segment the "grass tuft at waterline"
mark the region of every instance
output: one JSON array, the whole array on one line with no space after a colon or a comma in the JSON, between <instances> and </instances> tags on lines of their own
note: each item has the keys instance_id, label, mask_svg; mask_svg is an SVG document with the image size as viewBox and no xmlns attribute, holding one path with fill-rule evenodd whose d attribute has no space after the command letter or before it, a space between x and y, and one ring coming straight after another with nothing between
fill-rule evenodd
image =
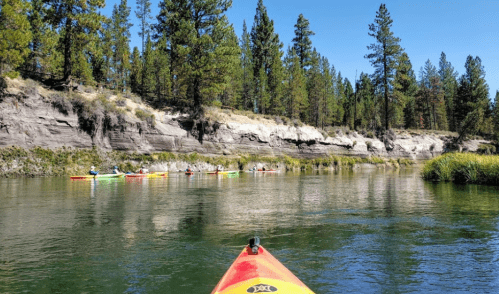
<instances>
[{"instance_id":1,"label":"grass tuft at waterline","mask_svg":"<svg viewBox=\"0 0 499 294\"><path fill-rule=\"evenodd\" d=\"M431 181L452 181L458 183L471 183L476 184L499 185L499 156L495 155L481 155L469 153L448 153L435 158L427 162L424 166L422 172L423 179Z\"/></svg>"}]
</instances>

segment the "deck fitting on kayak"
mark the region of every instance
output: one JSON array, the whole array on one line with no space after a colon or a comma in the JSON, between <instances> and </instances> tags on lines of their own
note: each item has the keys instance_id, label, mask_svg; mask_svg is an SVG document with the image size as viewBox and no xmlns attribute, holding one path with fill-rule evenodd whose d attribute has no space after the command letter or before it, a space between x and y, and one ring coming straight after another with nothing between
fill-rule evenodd
<instances>
[{"instance_id":1,"label":"deck fitting on kayak","mask_svg":"<svg viewBox=\"0 0 499 294\"><path fill-rule=\"evenodd\" d=\"M258 254L258 250L260 246L260 238L255 236L255 237L250 239L249 242L249 246L251 249L253 254L256 255Z\"/></svg>"}]
</instances>

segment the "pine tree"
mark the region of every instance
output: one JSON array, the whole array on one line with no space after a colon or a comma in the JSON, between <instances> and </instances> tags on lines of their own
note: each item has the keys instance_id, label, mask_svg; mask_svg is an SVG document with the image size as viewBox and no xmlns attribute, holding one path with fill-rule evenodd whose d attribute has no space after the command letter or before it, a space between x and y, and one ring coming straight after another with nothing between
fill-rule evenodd
<instances>
[{"instance_id":1,"label":"pine tree","mask_svg":"<svg viewBox=\"0 0 499 294\"><path fill-rule=\"evenodd\" d=\"M333 76L335 75L334 68L330 66L328 59L326 57L322 57L320 63L320 68L322 76L322 87L321 91L322 99L321 97L322 105L320 106L320 110L322 114L322 118L319 123L321 128L325 128L327 126L331 126L333 122L334 114L336 107L335 102L334 89L334 85Z\"/></svg>"},{"instance_id":2,"label":"pine tree","mask_svg":"<svg viewBox=\"0 0 499 294\"><path fill-rule=\"evenodd\" d=\"M360 119L361 120L360 127L365 128L372 130L377 129L380 124L379 110L377 107L377 103L375 93L375 88L368 74L360 73L358 94L360 102L360 108L363 114Z\"/></svg>"},{"instance_id":3,"label":"pine tree","mask_svg":"<svg viewBox=\"0 0 499 294\"><path fill-rule=\"evenodd\" d=\"M312 51L312 43L309 37L315 35L314 31L310 31L309 22L301 13L298 18L297 22L294 27L295 27L295 37L292 41L293 43L293 47L300 59L300 64L303 70L307 66L311 65Z\"/></svg>"},{"instance_id":4,"label":"pine tree","mask_svg":"<svg viewBox=\"0 0 499 294\"><path fill-rule=\"evenodd\" d=\"M130 84L131 90L134 93L141 94L142 76L142 72L143 68L141 54L138 48L139 47L134 47L133 50L131 58L130 80Z\"/></svg>"},{"instance_id":5,"label":"pine tree","mask_svg":"<svg viewBox=\"0 0 499 294\"><path fill-rule=\"evenodd\" d=\"M114 83L118 89L125 89L129 81L130 59L130 51L129 44L131 35L130 32L130 28L134 25L129 22L129 18L131 9L127 4L127 0L121 0L120 5L114 5L112 17L112 29L113 51L114 53L112 61L114 74Z\"/></svg>"},{"instance_id":6,"label":"pine tree","mask_svg":"<svg viewBox=\"0 0 499 294\"><path fill-rule=\"evenodd\" d=\"M268 84L265 88L269 95L269 103L275 104L274 108L279 108L278 104L281 98L282 71L282 63L281 59L282 55L281 49L283 45L280 41L278 36L274 31L274 22L268 17L266 8L263 4L263 0L259 0L256 11L254 22L251 33L251 43L255 83L256 87L262 88L263 82L256 80L261 77L262 68ZM254 107L261 112L266 110L266 107ZM257 101L257 104L262 104L261 101Z\"/></svg>"},{"instance_id":7,"label":"pine tree","mask_svg":"<svg viewBox=\"0 0 499 294\"><path fill-rule=\"evenodd\" d=\"M144 54L145 44L146 37L150 35L151 31L151 26L150 22L152 19L150 5L151 7L151 2L148 0L136 0L136 7L135 14L139 22L139 33L138 33L141 38L142 42L142 55Z\"/></svg>"},{"instance_id":8,"label":"pine tree","mask_svg":"<svg viewBox=\"0 0 499 294\"><path fill-rule=\"evenodd\" d=\"M387 9L386 8L385 4L381 4L376 16L374 23L369 25L369 36L374 37L377 43L374 43L366 47L373 52L364 56L368 58L375 69L375 75L379 81L381 81L383 86L382 91L385 100L384 107L385 130L389 130L389 119L390 115L389 110L389 104L390 90L389 85L394 76L394 72L396 64L397 58L401 53L402 49L399 44L400 39L394 36L392 31L390 29L393 22Z\"/></svg>"},{"instance_id":9,"label":"pine tree","mask_svg":"<svg viewBox=\"0 0 499 294\"><path fill-rule=\"evenodd\" d=\"M32 39L29 45L31 50L26 60L26 64L25 68L29 71L34 72L38 72L40 67L40 60L43 56L42 49L42 44L43 40L44 32L46 28L46 24L43 20L45 14L45 10L42 0L31 0L31 6L28 13L28 19L30 24Z\"/></svg>"},{"instance_id":10,"label":"pine tree","mask_svg":"<svg viewBox=\"0 0 499 294\"><path fill-rule=\"evenodd\" d=\"M390 105L392 115L390 122L393 126L410 128L417 126L414 105L414 98L418 89L416 80L412 65L406 52L404 52L399 56L396 67L396 71L393 83L393 98L391 106Z\"/></svg>"},{"instance_id":11,"label":"pine tree","mask_svg":"<svg viewBox=\"0 0 499 294\"><path fill-rule=\"evenodd\" d=\"M223 83L223 90L218 94L223 105L231 107L237 107L238 103L241 99L242 87L242 80L243 72L241 60L241 51L238 44L239 40L231 25L229 32L225 34L221 41L222 45L221 47L228 48L228 52L232 52L229 58L225 57L220 59L219 63L224 63L226 75L222 81Z\"/></svg>"},{"instance_id":12,"label":"pine tree","mask_svg":"<svg viewBox=\"0 0 499 294\"><path fill-rule=\"evenodd\" d=\"M420 85L419 90L417 94L417 100L416 104L420 115L420 125L427 129L437 129L437 123L435 113L435 102L439 100L438 96L440 93L438 87L441 84L436 80L439 80L438 74L436 68L429 59L425 63L424 67L420 68Z\"/></svg>"},{"instance_id":13,"label":"pine tree","mask_svg":"<svg viewBox=\"0 0 499 294\"><path fill-rule=\"evenodd\" d=\"M458 136L458 141L463 139L468 135L476 134L480 128L484 120L486 111L489 105L488 100L489 88L485 80L485 72L480 59L477 55L474 59L470 54L467 58L465 65L465 73L461 76L457 93L457 98L454 111L456 122L460 122L458 128L459 138Z\"/></svg>"},{"instance_id":14,"label":"pine tree","mask_svg":"<svg viewBox=\"0 0 499 294\"><path fill-rule=\"evenodd\" d=\"M59 33L46 22L47 11L43 0L32 0L28 15L28 19L30 23L32 36L32 40L29 45L30 52L23 67L26 71L47 74L51 74L58 77L62 72L62 56L57 49L60 37Z\"/></svg>"},{"instance_id":15,"label":"pine tree","mask_svg":"<svg viewBox=\"0 0 499 294\"><path fill-rule=\"evenodd\" d=\"M344 107L346 99L345 96L345 87L343 83L343 79L340 72L339 71L336 80L336 84L335 88L336 92L335 94L337 107L336 112L335 118L333 122L333 124L338 126L343 124L344 119L345 111Z\"/></svg>"},{"instance_id":16,"label":"pine tree","mask_svg":"<svg viewBox=\"0 0 499 294\"><path fill-rule=\"evenodd\" d=\"M351 82L346 78L345 77L344 84L344 101L343 105L344 111L343 124L347 126L351 129L354 129L354 98L355 100L354 91Z\"/></svg>"},{"instance_id":17,"label":"pine tree","mask_svg":"<svg viewBox=\"0 0 499 294\"><path fill-rule=\"evenodd\" d=\"M310 116L309 114L310 119L309 123L316 127L322 126L324 118L324 113L321 108L324 104L323 99L325 98L323 92L324 90L322 81L323 77L320 66L320 61L321 57L314 48L314 49L311 55L310 64L309 62L310 68L307 73L307 84L308 96L310 108Z\"/></svg>"},{"instance_id":18,"label":"pine tree","mask_svg":"<svg viewBox=\"0 0 499 294\"><path fill-rule=\"evenodd\" d=\"M288 48L288 53L285 59L287 72L287 102L286 100L287 109L286 114L292 119L302 119L306 118L306 110L308 107L308 103L306 79L303 71L301 68L299 58L296 53L294 49Z\"/></svg>"},{"instance_id":19,"label":"pine tree","mask_svg":"<svg viewBox=\"0 0 499 294\"><path fill-rule=\"evenodd\" d=\"M112 22L111 18L105 18L102 24L102 28L100 31L100 40L102 53L104 57L104 63L103 67L108 85L110 87L109 83L113 80L112 68L112 64L114 56L114 48L113 35Z\"/></svg>"},{"instance_id":20,"label":"pine tree","mask_svg":"<svg viewBox=\"0 0 499 294\"><path fill-rule=\"evenodd\" d=\"M243 27L243 32L241 40L241 55L242 77L242 87L241 100L240 105L243 110L248 110L253 108L254 90L254 78L253 59L251 49L251 44L250 35L247 30L246 22L244 20Z\"/></svg>"},{"instance_id":21,"label":"pine tree","mask_svg":"<svg viewBox=\"0 0 499 294\"><path fill-rule=\"evenodd\" d=\"M105 67L108 65L106 61L107 56L104 55L105 49L104 40L102 37L102 32L99 32L98 38L97 38L92 47L89 51L90 59L90 64L92 71L92 75L93 79L99 87L102 85L107 84L108 74L108 69Z\"/></svg>"},{"instance_id":22,"label":"pine tree","mask_svg":"<svg viewBox=\"0 0 499 294\"><path fill-rule=\"evenodd\" d=\"M261 113L261 108L263 107L264 108L269 104L270 98L268 87L267 78L267 74L266 74L263 66L261 66L255 79L255 89L254 112L257 113Z\"/></svg>"},{"instance_id":23,"label":"pine tree","mask_svg":"<svg viewBox=\"0 0 499 294\"><path fill-rule=\"evenodd\" d=\"M173 93L179 100L187 98L185 102L197 108L222 93L227 86L229 72L232 66L234 58L238 58L239 48L231 42L227 41L232 29L223 13L233 4L231 0L165 0L160 3L160 13L158 17L157 37L164 36L168 39L170 57Z\"/></svg>"},{"instance_id":24,"label":"pine tree","mask_svg":"<svg viewBox=\"0 0 499 294\"><path fill-rule=\"evenodd\" d=\"M276 34L274 39L274 43L270 52L270 66L267 73L268 86L270 98L270 102L269 106L268 111L262 112L276 115L280 115L284 113L283 98L283 86L282 82L284 78L284 68L282 60L283 53L281 49L283 45L279 40L278 34Z\"/></svg>"},{"instance_id":25,"label":"pine tree","mask_svg":"<svg viewBox=\"0 0 499 294\"><path fill-rule=\"evenodd\" d=\"M61 28L63 40L62 44L64 60L63 79L67 81L76 69L79 75L84 75L89 68L86 55L87 46L91 45L90 43L95 42L97 35L94 33L100 28L101 23L104 19L101 15L97 13L97 8L103 8L105 4L104 0L86 0L82 1L62 0L46 0L49 6L48 17L50 23Z\"/></svg>"},{"instance_id":26,"label":"pine tree","mask_svg":"<svg viewBox=\"0 0 499 294\"><path fill-rule=\"evenodd\" d=\"M31 40L32 36L30 29L30 24L27 18L27 11L29 7L29 4L21 0L2 0L0 3L0 77L10 73L11 76L17 76L16 68L22 64L30 51L28 45Z\"/></svg>"},{"instance_id":27,"label":"pine tree","mask_svg":"<svg viewBox=\"0 0 499 294\"><path fill-rule=\"evenodd\" d=\"M496 140L499 139L499 90L497 90L496 93L494 101L493 114L493 118L494 128L495 132Z\"/></svg>"},{"instance_id":28,"label":"pine tree","mask_svg":"<svg viewBox=\"0 0 499 294\"><path fill-rule=\"evenodd\" d=\"M450 62L446 61L446 55L442 51L439 63L439 74L443 89L444 95L444 99L446 108L446 112L448 120L448 129L451 131L456 131L457 124L455 119L454 110L454 102L456 98L458 85L457 80L458 73L454 69Z\"/></svg>"},{"instance_id":29,"label":"pine tree","mask_svg":"<svg viewBox=\"0 0 499 294\"><path fill-rule=\"evenodd\" d=\"M167 41L165 36L162 36L160 40L158 41L154 56L154 65L155 87L155 95L154 104L158 107L167 106L171 98L171 85L169 65L170 63L168 58L167 49Z\"/></svg>"},{"instance_id":30,"label":"pine tree","mask_svg":"<svg viewBox=\"0 0 499 294\"><path fill-rule=\"evenodd\" d=\"M149 36L146 41L146 45L143 58L144 63L142 75L143 82L143 86L141 90L142 96L145 100L150 102L154 102L155 98L156 86L155 67L156 55L156 51L153 47L153 43Z\"/></svg>"}]
</instances>

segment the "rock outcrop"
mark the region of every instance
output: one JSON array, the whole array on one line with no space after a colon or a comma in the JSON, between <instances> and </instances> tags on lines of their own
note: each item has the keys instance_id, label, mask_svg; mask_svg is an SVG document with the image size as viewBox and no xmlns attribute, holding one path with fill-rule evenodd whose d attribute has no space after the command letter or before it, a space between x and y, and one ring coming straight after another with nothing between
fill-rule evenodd
<instances>
[{"instance_id":1,"label":"rock outcrop","mask_svg":"<svg viewBox=\"0 0 499 294\"><path fill-rule=\"evenodd\" d=\"M149 153L166 151L170 152L185 153L195 152L206 155L224 155L253 154L264 156L275 156L286 155L298 158L310 158L334 155L367 157L372 156L418 159L428 159L440 154L445 150L450 139L442 136L411 134L407 132L386 136L382 139L365 137L355 132L341 133L333 137L325 137L321 131L309 126L293 126L278 124L274 121L261 119L255 120L229 113L220 112L220 119L204 118L193 119L186 115L155 112L155 123L151 124L134 117L131 113L115 118L102 118L109 123L95 124L91 132L81 124L85 123L80 114L71 107L58 107L50 99L48 94L41 94L36 91L31 93L21 90L17 91L11 90L8 95L4 95L0 102L0 148L12 145L28 148L39 146L47 148L69 147L86 148L97 146L105 150L119 150L142 153ZM466 148L473 152L478 146L477 142L471 142Z\"/></svg>"}]
</instances>

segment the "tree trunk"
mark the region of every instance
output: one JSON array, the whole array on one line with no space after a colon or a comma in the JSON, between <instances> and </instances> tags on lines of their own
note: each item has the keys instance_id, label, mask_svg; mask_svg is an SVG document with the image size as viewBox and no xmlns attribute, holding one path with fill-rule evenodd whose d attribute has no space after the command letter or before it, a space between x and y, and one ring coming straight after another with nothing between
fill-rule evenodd
<instances>
[{"instance_id":1,"label":"tree trunk","mask_svg":"<svg viewBox=\"0 0 499 294\"><path fill-rule=\"evenodd\" d=\"M388 98L388 84L387 69L387 65L386 54L384 53L384 58L383 56L384 75L384 88L385 108L385 130L388 130L389 128L389 122L388 105L389 107ZM384 51L385 53L386 50L385 45L384 47Z\"/></svg>"},{"instance_id":2,"label":"tree trunk","mask_svg":"<svg viewBox=\"0 0 499 294\"><path fill-rule=\"evenodd\" d=\"M72 25L72 21L70 16L69 15L66 19L65 29L64 46L64 62L63 75L63 79L64 81L68 81L71 75L71 43Z\"/></svg>"}]
</instances>

